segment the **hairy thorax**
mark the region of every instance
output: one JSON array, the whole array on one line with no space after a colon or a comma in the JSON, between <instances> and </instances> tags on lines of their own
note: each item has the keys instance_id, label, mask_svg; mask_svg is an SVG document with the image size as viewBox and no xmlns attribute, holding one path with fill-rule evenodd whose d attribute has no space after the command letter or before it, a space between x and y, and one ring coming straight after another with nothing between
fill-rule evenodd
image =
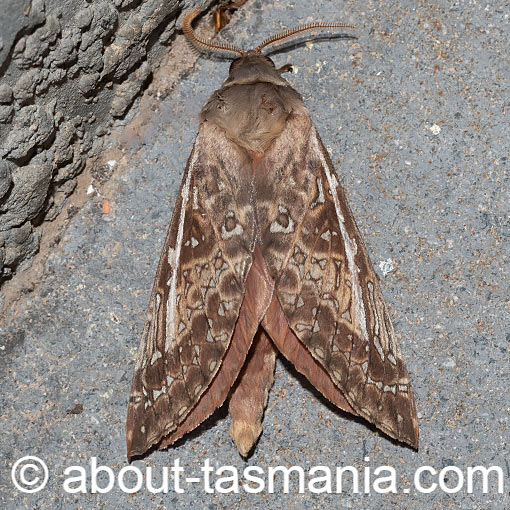
<instances>
[{"instance_id":1,"label":"hairy thorax","mask_svg":"<svg viewBox=\"0 0 510 510\"><path fill-rule=\"evenodd\" d=\"M258 81L250 83L242 83L225 86L215 92L202 110L200 117L201 121L212 122L223 130L228 138L239 146L256 153L264 153L285 128L287 120L290 114L304 113L305 109L300 95L288 85L282 85L269 82ZM282 82L286 83L282 78Z\"/></svg>"}]
</instances>

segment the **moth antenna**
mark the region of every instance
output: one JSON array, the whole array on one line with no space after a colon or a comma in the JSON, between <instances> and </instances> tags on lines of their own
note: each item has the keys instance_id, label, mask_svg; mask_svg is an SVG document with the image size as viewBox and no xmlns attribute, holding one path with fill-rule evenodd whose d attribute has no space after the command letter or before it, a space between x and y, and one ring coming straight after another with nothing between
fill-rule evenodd
<instances>
[{"instance_id":1,"label":"moth antenna","mask_svg":"<svg viewBox=\"0 0 510 510\"><path fill-rule=\"evenodd\" d=\"M182 25L183 31L189 41L194 47L200 51L206 51L213 52L226 57L236 57L240 55L244 55L246 52L231 44L225 43L214 43L196 35L191 25L193 21L202 10L195 8L186 15Z\"/></svg>"},{"instance_id":2,"label":"moth antenna","mask_svg":"<svg viewBox=\"0 0 510 510\"><path fill-rule=\"evenodd\" d=\"M318 23L311 23L301 26L289 29L277 34L272 35L263 41L260 45L255 48L255 52L261 53L262 49L266 48L274 44L280 43L285 41L286 42L292 39L297 35L301 35L306 32L324 29L345 28L355 28L355 26L348 24L316 22Z\"/></svg>"}]
</instances>

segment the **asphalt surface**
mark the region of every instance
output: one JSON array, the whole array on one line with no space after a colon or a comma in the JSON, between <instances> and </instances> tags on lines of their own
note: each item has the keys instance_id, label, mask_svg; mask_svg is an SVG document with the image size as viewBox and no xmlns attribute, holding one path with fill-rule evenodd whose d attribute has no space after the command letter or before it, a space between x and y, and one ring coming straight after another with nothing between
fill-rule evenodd
<instances>
[{"instance_id":1,"label":"asphalt surface","mask_svg":"<svg viewBox=\"0 0 510 510\"><path fill-rule=\"evenodd\" d=\"M106 196L95 193L73 219L46 265L46 273L33 293L22 299L3 322L0 401L0 507L6 510L25 508L79 509L268 508L407 508L510 509L509 373L509 143L510 127L508 6L503 3L445 2L309 2L291 4L249 2L228 27L225 37L243 47L254 46L269 34L302 22L333 19L356 24L358 40L321 40L275 55L277 67L290 62L298 71L286 76L304 98L338 172L381 282L401 343L417 401L421 434L419 452L396 444L364 423L333 410L286 364L279 362L261 438L252 457L246 462L239 457L228 435L229 419L223 409L170 450L154 452L131 465L143 469L152 466L154 486L161 482L162 469L179 459L186 476L200 476L206 458L212 466L259 467L267 474L269 466L302 466L306 482L324 472L309 473L312 466L327 466L332 472L335 492L335 467L352 466L360 472L360 494L355 494L347 476L343 494L313 493L306 483L302 494L294 477L286 495L279 476L272 495L266 486L260 494L205 492L201 483L181 483L184 493L152 494L145 486L132 496L122 491L117 482L109 493L91 494L90 458L118 473L125 465L125 417L133 364L154 275L181 176L196 133L199 108L227 76L229 63L202 57L161 103L139 137L123 147L125 157L116 162L108 193L110 212L101 209ZM26 455L35 455L46 462L50 475L45 489L33 494L21 493L11 482L12 464ZM477 476L471 494L467 482L469 466L498 466L504 479L503 494L499 494L493 470L486 495ZM421 477L424 487L440 481L457 492L420 493L413 485L414 472L423 465L439 471L451 465L442 476L426 473ZM396 493L378 494L373 483L377 466L392 466L396 472ZM86 493L68 494L65 469L75 464L86 468ZM114 147L124 128L120 127L112 134L110 147ZM125 485L134 486L134 473L127 473ZM99 484L105 487L108 476L102 472ZM322 479L314 487L327 487Z\"/></svg>"}]
</instances>

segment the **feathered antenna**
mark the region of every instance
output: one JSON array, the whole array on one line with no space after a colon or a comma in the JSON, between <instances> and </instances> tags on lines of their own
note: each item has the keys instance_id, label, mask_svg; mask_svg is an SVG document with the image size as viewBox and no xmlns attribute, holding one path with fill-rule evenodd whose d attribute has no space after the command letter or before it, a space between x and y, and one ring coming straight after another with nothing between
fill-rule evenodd
<instances>
[{"instance_id":1,"label":"feathered antenna","mask_svg":"<svg viewBox=\"0 0 510 510\"><path fill-rule=\"evenodd\" d=\"M216 53L226 57L236 57L246 54L246 51L242 50L231 44L225 43L213 43L196 35L191 25L193 21L202 10L195 8L186 15L183 22L183 32L194 47L201 51L208 51Z\"/></svg>"},{"instance_id":2,"label":"feathered antenna","mask_svg":"<svg viewBox=\"0 0 510 510\"><path fill-rule=\"evenodd\" d=\"M183 31L188 39L194 47L201 51L208 51L216 53L226 57L236 57L244 55L248 52L228 43L214 43L196 35L191 25L193 21L202 10L195 8L186 15L183 22ZM356 28L352 25L337 23L328 23L319 22L312 23L286 30L278 34L272 35L266 39L258 46L253 51L257 53L262 53L262 50L276 44L289 41L297 35L301 35L304 33L319 30L341 28Z\"/></svg>"},{"instance_id":3,"label":"feathered antenna","mask_svg":"<svg viewBox=\"0 0 510 510\"><path fill-rule=\"evenodd\" d=\"M260 45L256 47L254 51L261 53L263 49L275 44L286 42L293 38L297 35L301 35L306 32L326 29L343 28L355 28L355 26L349 24L316 22L318 23L311 23L286 30L278 34L275 34L265 39Z\"/></svg>"}]
</instances>

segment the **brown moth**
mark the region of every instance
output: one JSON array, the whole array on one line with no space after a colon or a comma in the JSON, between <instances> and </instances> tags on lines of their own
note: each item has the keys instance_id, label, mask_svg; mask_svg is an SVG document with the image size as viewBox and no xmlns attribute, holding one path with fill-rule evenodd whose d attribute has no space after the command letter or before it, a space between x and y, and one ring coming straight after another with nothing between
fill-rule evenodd
<instances>
[{"instance_id":1,"label":"brown moth","mask_svg":"<svg viewBox=\"0 0 510 510\"><path fill-rule=\"evenodd\" d=\"M231 45L211 43L196 36L190 24L200 11L196 8L186 17L182 28L195 47L237 57L223 86L213 94L201 111L199 132L187 164L155 280L136 363L127 417L127 457L142 455L152 447L165 448L199 425L229 398L232 437L241 455L247 456L262 432L261 422L273 380L276 354L281 353L328 399L343 410L365 419L391 437L418 448L418 425L412 388L374 271L330 159L299 95L281 75L289 66L278 70L262 50L309 30L348 25L316 23L271 36L254 50L244 51Z\"/></svg>"}]
</instances>

